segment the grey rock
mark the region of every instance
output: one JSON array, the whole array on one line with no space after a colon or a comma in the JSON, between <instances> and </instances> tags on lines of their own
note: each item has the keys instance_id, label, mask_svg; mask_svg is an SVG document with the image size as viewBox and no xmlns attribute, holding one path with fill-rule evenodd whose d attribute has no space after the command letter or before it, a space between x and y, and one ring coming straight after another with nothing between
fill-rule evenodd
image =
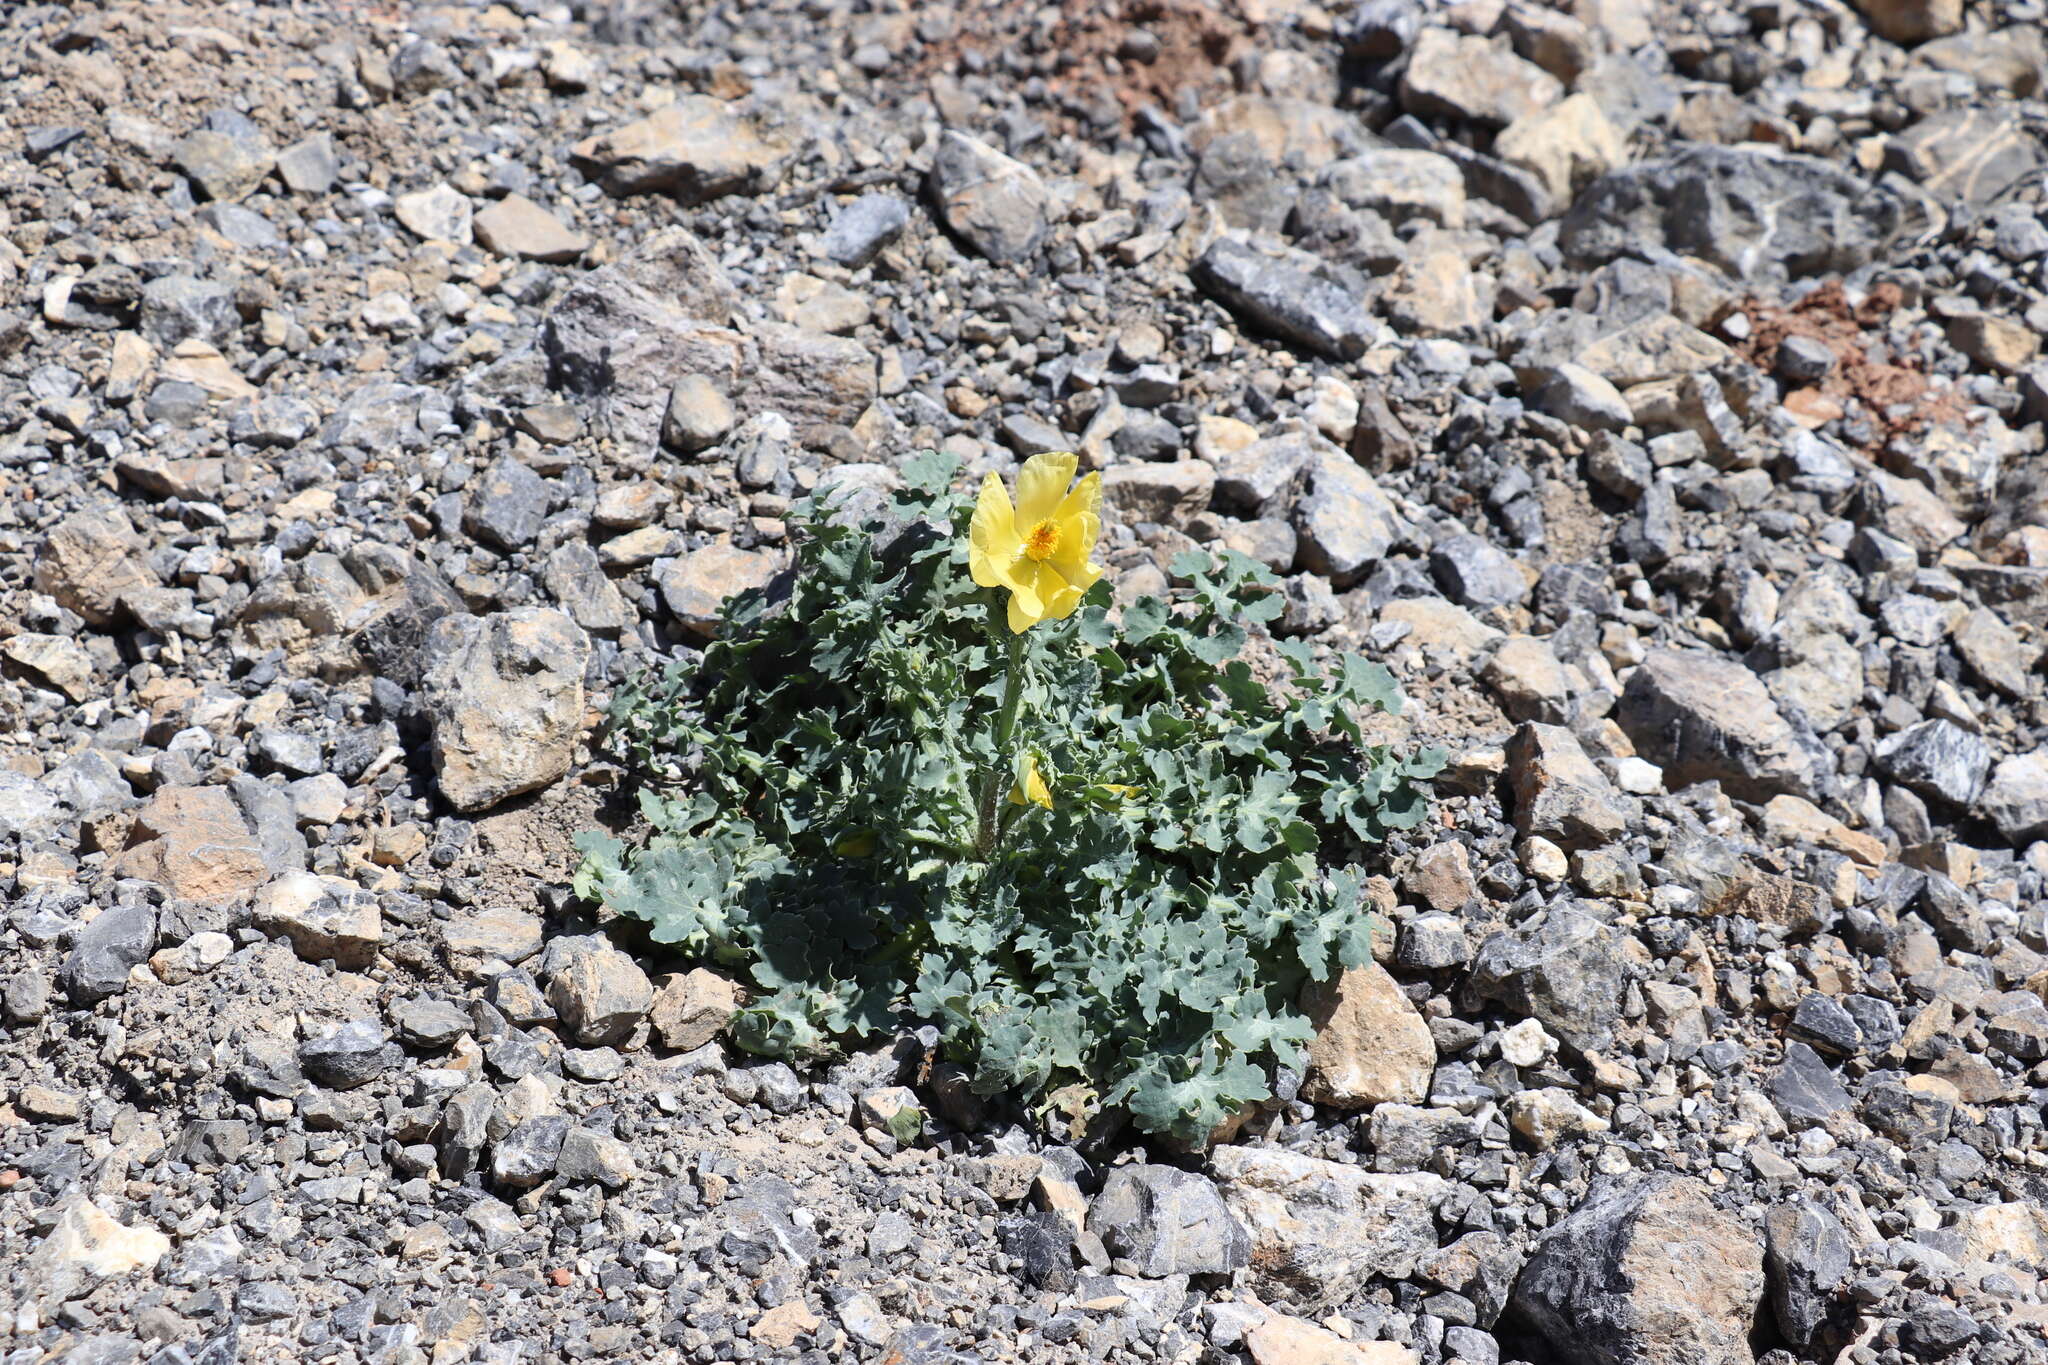
<instances>
[{"instance_id":1,"label":"grey rock","mask_svg":"<svg viewBox=\"0 0 2048 1365\"><path fill-rule=\"evenodd\" d=\"M537 1185L555 1172L558 1160L573 1125L571 1119L562 1115L543 1115L522 1122L496 1141L491 1150L491 1176L497 1184L516 1188Z\"/></svg>"},{"instance_id":2,"label":"grey rock","mask_svg":"<svg viewBox=\"0 0 2048 1365\"><path fill-rule=\"evenodd\" d=\"M276 168L285 185L295 193L313 196L327 194L339 177L340 164L329 133L312 134L277 153Z\"/></svg>"},{"instance_id":3,"label":"grey rock","mask_svg":"<svg viewBox=\"0 0 2048 1365\"><path fill-rule=\"evenodd\" d=\"M1794 335L1785 338L1778 348L1776 366L1778 373L1791 383L1804 385L1813 384L1825 378L1834 367L1836 358L1832 349L1818 339L1802 335Z\"/></svg>"},{"instance_id":4,"label":"grey rock","mask_svg":"<svg viewBox=\"0 0 2048 1365\"><path fill-rule=\"evenodd\" d=\"M1461 605L1481 610L1520 602L1528 595L1529 585L1515 561L1484 538L1466 532L1439 539L1432 547L1429 560L1432 574L1447 597Z\"/></svg>"},{"instance_id":5,"label":"grey rock","mask_svg":"<svg viewBox=\"0 0 2048 1365\"><path fill-rule=\"evenodd\" d=\"M1612 1043L1616 1003L1643 969L1642 950L1633 939L1575 909L1558 907L1517 928L1496 933L1483 942L1473 960L1472 985L1479 994L1538 1021L1570 1045L1583 1051L1602 1051Z\"/></svg>"},{"instance_id":6,"label":"grey rock","mask_svg":"<svg viewBox=\"0 0 2048 1365\"><path fill-rule=\"evenodd\" d=\"M451 53L441 44L427 39L417 38L403 44L391 58L389 68L392 85L400 94L417 96L462 85L466 79Z\"/></svg>"},{"instance_id":7,"label":"grey rock","mask_svg":"<svg viewBox=\"0 0 2048 1365\"><path fill-rule=\"evenodd\" d=\"M266 394L239 405L230 415L229 434L231 440L259 447L289 447L297 444L313 431L318 422L317 410L303 400L284 394Z\"/></svg>"},{"instance_id":8,"label":"grey rock","mask_svg":"<svg viewBox=\"0 0 2048 1365\"><path fill-rule=\"evenodd\" d=\"M1580 196L1560 224L1559 246L1571 262L1590 267L1640 250L1647 244L1709 261L1737 278L1767 281L1852 271L1876 258L1899 228L1904 213L1897 197L1821 159L1765 151L1698 145L1661 160L1642 163L1601 178Z\"/></svg>"},{"instance_id":9,"label":"grey rock","mask_svg":"<svg viewBox=\"0 0 2048 1365\"><path fill-rule=\"evenodd\" d=\"M1797 1347L1809 1347L1831 1329L1845 1326L1852 1308L1839 1293L1854 1267L1853 1249L1841 1224L1825 1206L1810 1199L1771 1208L1765 1218L1765 1265L1771 1309L1787 1340Z\"/></svg>"},{"instance_id":10,"label":"grey rock","mask_svg":"<svg viewBox=\"0 0 2048 1365\"><path fill-rule=\"evenodd\" d=\"M1225 234L1211 243L1190 271L1198 285L1257 329L1301 345L1331 360L1351 360L1362 354L1377 328L1358 295L1339 281L1319 258L1296 250L1264 252L1237 238Z\"/></svg>"},{"instance_id":11,"label":"grey rock","mask_svg":"<svg viewBox=\"0 0 2048 1365\"><path fill-rule=\"evenodd\" d=\"M1802 1124L1827 1124L1846 1116L1851 1110L1850 1098L1824 1060L1803 1042L1787 1043L1783 1062L1766 1084L1766 1092L1782 1114Z\"/></svg>"},{"instance_id":12,"label":"grey rock","mask_svg":"<svg viewBox=\"0 0 2048 1365\"><path fill-rule=\"evenodd\" d=\"M1713 1208L1700 1181L1663 1175L1634 1175L1597 1181L1577 1209L1546 1232L1515 1284L1514 1301L1562 1360L1575 1365L1661 1365L1666 1362L1746 1362L1752 1358L1748 1339L1765 1285L1761 1248L1738 1220Z\"/></svg>"},{"instance_id":13,"label":"grey rock","mask_svg":"<svg viewBox=\"0 0 2048 1365\"><path fill-rule=\"evenodd\" d=\"M402 1039L415 1046L431 1050L444 1049L472 1028L471 1019L465 1010L451 1002L429 996L414 996L400 1002L393 1012L393 1020Z\"/></svg>"},{"instance_id":14,"label":"grey rock","mask_svg":"<svg viewBox=\"0 0 2048 1365\"><path fill-rule=\"evenodd\" d=\"M2048 755L2037 751L2002 759L1991 772L1980 799L1981 812L1996 825L2002 835L2017 848L2048 836Z\"/></svg>"},{"instance_id":15,"label":"grey rock","mask_svg":"<svg viewBox=\"0 0 2048 1365\"><path fill-rule=\"evenodd\" d=\"M319 443L328 448L347 446L370 451L423 448L431 435L422 426L423 402L433 396L431 389L388 382L371 382L358 387L348 395L320 428Z\"/></svg>"},{"instance_id":16,"label":"grey rock","mask_svg":"<svg viewBox=\"0 0 2048 1365\"><path fill-rule=\"evenodd\" d=\"M1878 768L1887 776L1925 796L1935 797L1957 807L1969 807L1982 787L1991 764L1990 747L1983 738L1943 718L1911 726L1881 741L1874 752Z\"/></svg>"},{"instance_id":17,"label":"grey rock","mask_svg":"<svg viewBox=\"0 0 2048 1365\"><path fill-rule=\"evenodd\" d=\"M653 985L635 961L598 935L557 938L549 944L542 962L542 971L549 976L548 999L578 1041L587 1046L613 1043L624 1039L647 1014L653 999Z\"/></svg>"},{"instance_id":18,"label":"grey rock","mask_svg":"<svg viewBox=\"0 0 2048 1365\"><path fill-rule=\"evenodd\" d=\"M1303 568L1326 577L1340 590L1355 583L1409 533L1408 527L1371 475L1352 461L1327 454L1315 454L1306 468L1306 490L1295 506L1292 517L1300 536L1300 555Z\"/></svg>"},{"instance_id":19,"label":"grey rock","mask_svg":"<svg viewBox=\"0 0 2048 1365\"><path fill-rule=\"evenodd\" d=\"M1036 254L1046 236L1050 195L1036 171L956 129L942 131L928 180L928 189L947 227L984 257L997 262L1019 261Z\"/></svg>"},{"instance_id":20,"label":"grey rock","mask_svg":"<svg viewBox=\"0 0 2048 1365\"><path fill-rule=\"evenodd\" d=\"M431 754L440 790L459 811L478 811L555 781L568 771L583 721L583 677L590 650L588 636L566 615L550 609L526 607L485 617L452 615L439 618L427 632L422 688L431 726Z\"/></svg>"},{"instance_id":21,"label":"grey rock","mask_svg":"<svg viewBox=\"0 0 2048 1365\"><path fill-rule=\"evenodd\" d=\"M595 552L584 541L565 542L550 554L542 573L542 584L562 609L584 630L596 636L614 637L638 620L604 572Z\"/></svg>"},{"instance_id":22,"label":"grey rock","mask_svg":"<svg viewBox=\"0 0 2048 1365\"><path fill-rule=\"evenodd\" d=\"M204 198L217 201L239 201L259 187L275 163L276 152L255 122L234 110L218 109L207 114L204 125L180 141L173 150L172 161Z\"/></svg>"},{"instance_id":23,"label":"grey rock","mask_svg":"<svg viewBox=\"0 0 2048 1365\"><path fill-rule=\"evenodd\" d=\"M83 1006L91 1006L127 988L130 970L146 961L155 945L158 912L146 902L130 901L105 908L79 931L60 974L72 1001Z\"/></svg>"},{"instance_id":24,"label":"grey rock","mask_svg":"<svg viewBox=\"0 0 2048 1365\"><path fill-rule=\"evenodd\" d=\"M856 269L867 264L900 235L909 222L909 206L898 196L882 193L870 193L861 196L837 210L819 242L819 249L828 259L845 268Z\"/></svg>"},{"instance_id":25,"label":"grey rock","mask_svg":"<svg viewBox=\"0 0 2048 1365\"><path fill-rule=\"evenodd\" d=\"M639 1176L639 1169L629 1146L617 1138L582 1127L574 1127L562 1138L554 1169L565 1179L597 1182L611 1189L620 1189Z\"/></svg>"},{"instance_id":26,"label":"grey rock","mask_svg":"<svg viewBox=\"0 0 2048 1365\"><path fill-rule=\"evenodd\" d=\"M527 466L507 454L482 476L464 509L463 530L492 547L506 551L522 550L536 537L549 509L551 497L547 482Z\"/></svg>"},{"instance_id":27,"label":"grey rock","mask_svg":"<svg viewBox=\"0 0 2048 1365\"><path fill-rule=\"evenodd\" d=\"M1057 1292L1073 1288L1076 1279L1073 1264L1075 1228L1056 1212L1041 1210L1012 1215L999 1220L996 1227L997 1240L1004 1253L1020 1261L1020 1274L1032 1285Z\"/></svg>"},{"instance_id":28,"label":"grey rock","mask_svg":"<svg viewBox=\"0 0 2048 1365\"><path fill-rule=\"evenodd\" d=\"M663 444L688 454L695 454L718 444L732 431L736 419L731 405L710 380L700 373L681 376L671 387L661 429Z\"/></svg>"},{"instance_id":29,"label":"grey rock","mask_svg":"<svg viewBox=\"0 0 2048 1365\"><path fill-rule=\"evenodd\" d=\"M1131 1259L1143 1275L1156 1278L1177 1274L1226 1274L1250 1263L1250 1240L1245 1228L1232 1215L1215 1185L1204 1177L1171 1167L1144 1164L1115 1167L1089 1209L1086 1226L1114 1255Z\"/></svg>"},{"instance_id":30,"label":"grey rock","mask_svg":"<svg viewBox=\"0 0 2048 1365\"><path fill-rule=\"evenodd\" d=\"M1799 733L1785 720L1760 679L1742 664L1700 651L1653 649L1626 684L1615 718L1644 757L1664 767L1667 789L1716 779L1738 798L1760 800L1787 793L1813 799L1826 793L1832 762L1810 735Z\"/></svg>"},{"instance_id":31,"label":"grey rock","mask_svg":"<svg viewBox=\"0 0 2048 1365\"><path fill-rule=\"evenodd\" d=\"M283 245L284 238L270 221L260 214L236 204L228 203L211 203L202 208L197 216L202 223L236 247L251 250L262 250Z\"/></svg>"},{"instance_id":32,"label":"grey rock","mask_svg":"<svg viewBox=\"0 0 2048 1365\"><path fill-rule=\"evenodd\" d=\"M234 302L234 293L230 286L185 275L170 275L151 281L143 290L139 328L145 338L162 352L169 353L179 342L195 338L216 346L225 346L239 329L242 320Z\"/></svg>"},{"instance_id":33,"label":"grey rock","mask_svg":"<svg viewBox=\"0 0 2048 1365\"><path fill-rule=\"evenodd\" d=\"M376 1079L401 1061L402 1055L379 1024L370 1020L355 1020L344 1024L322 1037L306 1041L299 1048L298 1061L305 1074L318 1083L336 1089L351 1089Z\"/></svg>"}]
</instances>

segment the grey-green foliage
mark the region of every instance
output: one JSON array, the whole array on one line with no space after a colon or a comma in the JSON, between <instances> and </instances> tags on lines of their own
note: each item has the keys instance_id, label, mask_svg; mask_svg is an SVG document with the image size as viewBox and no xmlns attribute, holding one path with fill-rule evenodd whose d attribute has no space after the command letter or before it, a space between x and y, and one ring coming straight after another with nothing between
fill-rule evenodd
<instances>
[{"instance_id":1,"label":"grey-green foliage","mask_svg":"<svg viewBox=\"0 0 2048 1365\"><path fill-rule=\"evenodd\" d=\"M938 1024L944 1053L966 1067L978 1092L1037 1096L1071 1085L1150 1131L1196 1140L1240 1106L1267 1098L1273 1064L1299 1066L1311 1029L1295 1004L1300 985L1368 960L1370 933L1358 860L1387 830L1419 823L1439 754L1400 755L1364 742L1358 711L1398 709L1401 697L1386 669L1348 654L1321 672L1299 642L1277 646L1291 680L1269 689L1245 662L1246 626L1272 619L1281 607L1271 574L1241 555L1184 554L1171 567L1188 588L1111 613L1106 582L1065 622L1044 622L1021 636L1028 681L1014 749L1036 754L1055 808L1005 804L1003 833L988 862L973 857L982 775L1017 758L992 752L1008 647L997 591L976 588L965 562L970 501L948 493L953 462L928 454L912 461L892 516L856 530L800 510L797 563L783 587L730 600L719 637L698 660L621 688L610 714L613 751L648 778L639 798L649 831L637 846L586 834L577 891L651 923L653 939L738 971L754 994L734 1026L741 1044L763 1054L814 1053L900 1023L903 1009Z\"/></svg>"}]
</instances>

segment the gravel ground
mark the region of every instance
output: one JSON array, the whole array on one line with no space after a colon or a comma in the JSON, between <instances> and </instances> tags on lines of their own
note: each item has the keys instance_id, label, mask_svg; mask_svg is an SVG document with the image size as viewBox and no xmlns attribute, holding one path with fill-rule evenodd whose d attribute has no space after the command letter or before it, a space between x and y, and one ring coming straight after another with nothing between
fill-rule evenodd
<instances>
[{"instance_id":1,"label":"gravel ground","mask_svg":"<svg viewBox=\"0 0 2048 1365\"><path fill-rule=\"evenodd\" d=\"M0 11L0 1306L0 1362L1163 1361L1183 1365L1694 1365L2048 1360L2048 724L2040 665L2048 622L2048 212L2043 7L2034 0L1469 0L1122 0L941 4L83 0ZM966 479L1057 447L1104 471L1117 590L1160 591L1181 548L1230 545L1286 576L1284 632L1387 662L1414 702L1388 737L1452 751L1430 827L1384 850L1382 957L1319 1002L1311 1066L1202 1152L1068 1133L958 1086L921 1033L805 1071L725 1046L734 986L574 899L572 835L628 820L630 781L593 748L610 689L650 662L700 647L720 599L784 562L791 502L837 480L881 485L926 447L959 454Z\"/></svg>"}]
</instances>

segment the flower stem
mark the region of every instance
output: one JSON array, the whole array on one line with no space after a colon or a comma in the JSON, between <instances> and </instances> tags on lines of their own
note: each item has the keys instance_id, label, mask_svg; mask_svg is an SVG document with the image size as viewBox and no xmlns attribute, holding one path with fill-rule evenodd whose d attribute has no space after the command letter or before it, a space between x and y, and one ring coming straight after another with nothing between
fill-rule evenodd
<instances>
[{"instance_id":1,"label":"flower stem","mask_svg":"<svg viewBox=\"0 0 2048 1365\"><path fill-rule=\"evenodd\" d=\"M995 762L986 779L980 799L976 854L979 859L986 860L994 846L1003 776L1021 700L1024 669L1022 635L1011 635L1008 640L1005 691L997 719L994 737Z\"/></svg>"}]
</instances>

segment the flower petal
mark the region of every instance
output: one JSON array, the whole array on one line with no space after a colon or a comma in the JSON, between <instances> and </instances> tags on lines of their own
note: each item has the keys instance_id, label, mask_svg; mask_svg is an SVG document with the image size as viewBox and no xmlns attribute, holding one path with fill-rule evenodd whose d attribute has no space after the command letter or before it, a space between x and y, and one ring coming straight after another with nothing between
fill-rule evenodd
<instances>
[{"instance_id":1,"label":"flower petal","mask_svg":"<svg viewBox=\"0 0 2048 1365\"><path fill-rule=\"evenodd\" d=\"M1047 452L1034 455L1027 460L1016 480L1016 523L1027 528L1055 515L1077 468L1078 457L1070 452Z\"/></svg>"},{"instance_id":2,"label":"flower petal","mask_svg":"<svg viewBox=\"0 0 2048 1365\"><path fill-rule=\"evenodd\" d=\"M975 583L985 588L1005 585L1007 567L1017 556L1020 547L1009 497L999 476L992 472L984 480L970 525L970 568Z\"/></svg>"},{"instance_id":3,"label":"flower petal","mask_svg":"<svg viewBox=\"0 0 2048 1365\"><path fill-rule=\"evenodd\" d=\"M1023 592L1013 592L1008 604L1007 615L1008 624L1013 634L1021 634L1044 618L1035 598L1027 598Z\"/></svg>"}]
</instances>

